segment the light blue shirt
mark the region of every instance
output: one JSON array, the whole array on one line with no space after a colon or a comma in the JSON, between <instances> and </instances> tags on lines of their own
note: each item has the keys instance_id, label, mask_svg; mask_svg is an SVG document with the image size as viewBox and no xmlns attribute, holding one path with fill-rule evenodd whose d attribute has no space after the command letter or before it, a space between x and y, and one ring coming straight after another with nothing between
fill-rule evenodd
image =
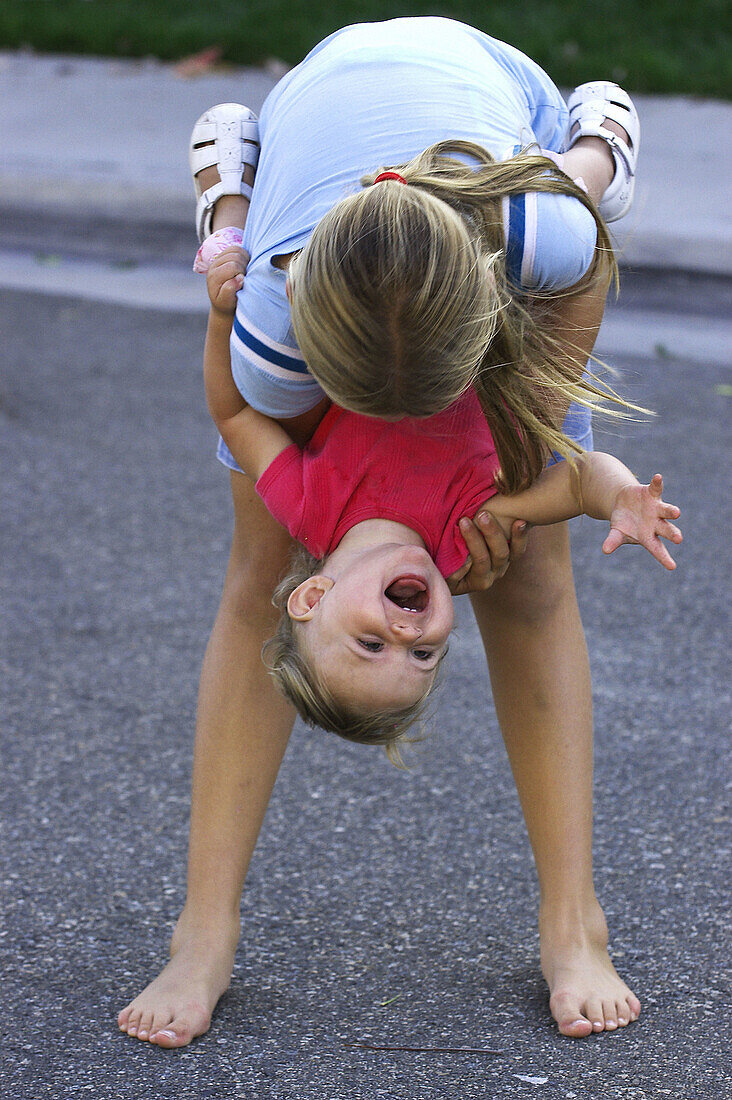
<instances>
[{"instance_id":1,"label":"light blue shirt","mask_svg":"<svg viewBox=\"0 0 732 1100\"><path fill-rule=\"evenodd\" d=\"M529 145L560 153L565 142L568 114L560 94L546 74L521 52L468 26L449 19L427 17L348 26L327 38L279 82L266 100L260 118L261 153L243 243L251 258L238 302L231 343L233 377L246 402L270 416L290 417L314 407L323 394L308 372L292 331L283 271L272 265L271 258L303 248L319 219L344 197L360 189L360 178L380 167L404 163L433 143L450 138L478 142L500 160ZM526 290L560 290L578 283L592 262L596 241L595 220L580 202L567 196L531 192L504 202L508 273L514 284Z\"/></svg>"}]
</instances>

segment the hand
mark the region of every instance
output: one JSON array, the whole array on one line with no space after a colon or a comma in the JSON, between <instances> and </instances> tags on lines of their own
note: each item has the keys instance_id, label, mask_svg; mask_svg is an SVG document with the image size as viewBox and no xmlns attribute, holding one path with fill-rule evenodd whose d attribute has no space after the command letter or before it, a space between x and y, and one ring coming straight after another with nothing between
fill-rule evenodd
<instances>
[{"instance_id":1,"label":"hand","mask_svg":"<svg viewBox=\"0 0 732 1100\"><path fill-rule=\"evenodd\" d=\"M520 521L513 522L510 543L495 519L487 512L479 512L474 521L464 517L460 522L460 531L466 543L469 553L466 564L446 579L453 596L487 590L498 579L504 575L510 564L525 552L528 538L528 526Z\"/></svg>"},{"instance_id":2,"label":"hand","mask_svg":"<svg viewBox=\"0 0 732 1100\"><path fill-rule=\"evenodd\" d=\"M242 288L249 257L245 250L236 246L232 246L219 253L211 262L206 276L208 293L213 308L225 314L233 314L236 309L237 293Z\"/></svg>"},{"instance_id":3,"label":"hand","mask_svg":"<svg viewBox=\"0 0 732 1100\"><path fill-rule=\"evenodd\" d=\"M674 544L680 544L683 537L679 529L668 521L680 517L680 508L662 502L663 482L661 474L656 474L649 485L636 484L627 486L618 492L610 518L611 530L602 547L604 554L610 554L624 543L643 545L667 570L675 570L676 564L665 547L660 541L661 536Z\"/></svg>"}]
</instances>

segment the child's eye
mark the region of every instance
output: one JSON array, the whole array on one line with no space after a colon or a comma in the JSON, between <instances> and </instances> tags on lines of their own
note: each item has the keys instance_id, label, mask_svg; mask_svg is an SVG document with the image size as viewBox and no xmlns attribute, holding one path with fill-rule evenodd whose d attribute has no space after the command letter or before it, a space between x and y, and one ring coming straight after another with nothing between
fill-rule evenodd
<instances>
[{"instance_id":1,"label":"child's eye","mask_svg":"<svg viewBox=\"0 0 732 1100\"><path fill-rule=\"evenodd\" d=\"M359 639L359 644L364 648L372 652L378 652L383 649L383 643L378 641L366 639Z\"/></svg>"},{"instance_id":2,"label":"child's eye","mask_svg":"<svg viewBox=\"0 0 732 1100\"><path fill-rule=\"evenodd\" d=\"M425 661L429 659L433 656L433 652L431 650L419 649L415 649L411 651L416 658L421 661Z\"/></svg>"}]
</instances>

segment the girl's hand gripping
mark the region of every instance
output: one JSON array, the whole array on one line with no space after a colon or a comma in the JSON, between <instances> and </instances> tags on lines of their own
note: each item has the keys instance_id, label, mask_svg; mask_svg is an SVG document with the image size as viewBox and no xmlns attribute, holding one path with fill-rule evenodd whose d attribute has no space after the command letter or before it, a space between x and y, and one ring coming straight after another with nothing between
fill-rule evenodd
<instances>
[{"instance_id":1,"label":"girl's hand gripping","mask_svg":"<svg viewBox=\"0 0 732 1100\"><path fill-rule=\"evenodd\" d=\"M601 548L605 554L610 554L624 543L643 545L667 570L675 570L676 564L660 540L662 538L676 544L682 543L681 531L669 521L680 517L679 507L667 504L662 500L663 484L662 475L656 474L649 485L634 484L622 488L616 496L610 519L611 529Z\"/></svg>"},{"instance_id":2,"label":"girl's hand gripping","mask_svg":"<svg viewBox=\"0 0 732 1100\"><path fill-rule=\"evenodd\" d=\"M219 253L211 262L206 276L208 293L212 307L220 313L231 314L236 312L237 294L244 284L244 275L249 259L247 252L240 247L232 246Z\"/></svg>"}]
</instances>

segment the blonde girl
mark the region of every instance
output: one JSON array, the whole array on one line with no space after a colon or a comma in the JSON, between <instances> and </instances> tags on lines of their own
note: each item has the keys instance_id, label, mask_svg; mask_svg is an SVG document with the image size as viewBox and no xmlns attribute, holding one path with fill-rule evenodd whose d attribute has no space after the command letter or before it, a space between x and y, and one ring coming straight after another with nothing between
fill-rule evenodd
<instances>
[{"instance_id":1,"label":"blonde girl","mask_svg":"<svg viewBox=\"0 0 732 1100\"><path fill-rule=\"evenodd\" d=\"M252 194L258 135L252 113L230 104L207 111L194 129L192 163L199 193L198 233L242 225L249 263L239 294L231 341L232 375L249 405L281 421L297 443L309 438L331 399L374 416L424 415L445 407L472 382L492 425L507 489L526 484L539 472L551 448L592 447L589 409L597 395L582 375L601 320L611 263L603 220L623 215L631 199L639 129L631 103L623 91L603 82L578 89L567 107L546 74L517 50L452 20L429 18L350 26L326 39L271 92L260 117L261 153ZM607 954L607 928L592 880L592 719L588 659L574 591L566 523L532 531L529 544L517 526L509 543L486 516L465 533L472 560L452 581L452 592L469 591L489 663L494 700L532 844L539 879L541 964L550 992L549 1008L563 1034L576 1037L625 1026L640 1014L640 1002L616 972ZM269 598L286 566L291 544L222 443L218 455L230 469L236 527L222 600L204 662L199 699L186 904L176 926L168 966L118 1017L122 1031L163 1046L180 1047L208 1028L214 1006L228 984L239 932L239 905L244 879L293 722L293 712L271 685L259 654L277 619ZM361 184L396 166L396 176L364 189ZM485 270L484 257L496 251L502 256L491 277Z\"/></svg>"}]
</instances>

